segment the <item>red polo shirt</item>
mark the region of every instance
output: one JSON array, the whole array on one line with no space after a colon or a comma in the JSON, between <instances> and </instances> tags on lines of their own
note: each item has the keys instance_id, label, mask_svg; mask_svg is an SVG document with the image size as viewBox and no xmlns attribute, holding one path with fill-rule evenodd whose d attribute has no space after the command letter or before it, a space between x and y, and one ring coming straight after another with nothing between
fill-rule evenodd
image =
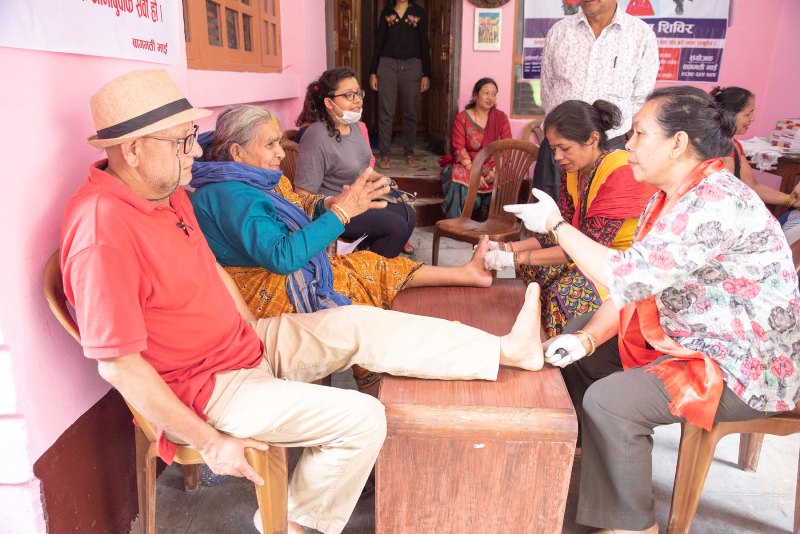
<instances>
[{"instance_id":1,"label":"red polo shirt","mask_svg":"<svg viewBox=\"0 0 800 534\"><path fill-rule=\"evenodd\" d=\"M215 259L202 234L186 194L180 187L170 198L170 206L155 204L136 194L104 170L106 162L102 160L91 167L88 179L69 201L65 213L61 239L61 262L66 296L75 309L85 355L97 359L122 356L138 352L151 364L179 398L204 418L203 409L213 390L215 373L257 366L264 349L256 334L242 318L216 269ZM175 447L161 439L160 451L165 460L171 461Z\"/></svg>"}]
</instances>

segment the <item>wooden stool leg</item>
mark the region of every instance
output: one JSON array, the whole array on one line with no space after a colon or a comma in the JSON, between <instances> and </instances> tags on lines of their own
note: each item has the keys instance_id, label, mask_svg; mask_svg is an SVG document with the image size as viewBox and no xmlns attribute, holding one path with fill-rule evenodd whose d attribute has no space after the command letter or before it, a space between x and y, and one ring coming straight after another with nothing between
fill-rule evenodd
<instances>
[{"instance_id":1,"label":"wooden stool leg","mask_svg":"<svg viewBox=\"0 0 800 534\"><path fill-rule=\"evenodd\" d=\"M439 246L440 236L435 229L432 241L432 258L431 265L435 266L438 265Z\"/></svg>"},{"instance_id":2,"label":"wooden stool leg","mask_svg":"<svg viewBox=\"0 0 800 534\"><path fill-rule=\"evenodd\" d=\"M256 493L262 520L264 534L285 534L288 528L287 521L288 487L288 469L285 449L280 447L270 447L268 451L264 452L249 448L245 450L247 460L265 481L263 486L256 486Z\"/></svg>"},{"instance_id":3,"label":"wooden stool leg","mask_svg":"<svg viewBox=\"0 0 800 534\"><path fill-rule=\"evenodd\" d=\"M744 433L740 435L739 454L738 465L745 471L752 472L756 471L764 438L764 434L752 433Z\"/></svg>"},{"instance_id":4,"label":"wooden stool leg","mask_svg":"<svg viewBox=\"0 0 800 534\"><path fill-rule=\"evenodd\" d=\"M144 534L155 534L156 484L156 457L150 454L150 442L139 427L135 427L137 490L139 509Z\"/></svg>"},{"instance_id":5,"label":"wooden stool leg","mask_svg":"<svg viewBox=\"0 0 800 534\"><path fill-rule=\"evenodd\" d=\"M181 465L183 474L184 486L185 491L195 491L198 489L202 476L202 464L191 464L189 465Z\"/></svg>"},{"instance_id":6,"label":"wooden stool leg","mask_svg":"<svg viewBox=\"0 0 800 534\"><path fill-rule=\"evenodd\" d=\"M684 423L682 427L682 431L678 455L667 534L689 534L693 519L696 512L703 486L711 464L718 439L716 424L710 433L696 426Z\"/></svg>"}]
</instances>

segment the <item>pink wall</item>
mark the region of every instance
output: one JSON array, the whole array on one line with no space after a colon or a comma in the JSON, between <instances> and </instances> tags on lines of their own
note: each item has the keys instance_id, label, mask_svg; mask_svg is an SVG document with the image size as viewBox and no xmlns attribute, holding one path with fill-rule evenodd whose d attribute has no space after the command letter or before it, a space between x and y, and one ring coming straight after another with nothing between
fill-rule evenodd
<instances>
[{"instance_id":1,"label":"pink wall","mask_svg":"<svg viewBox=\"0 0 800 534\"><path fill-rule=\"evenodd\" d=\"M776 8L772 20L762 27L762 32L754 31L755 39L774 36L774 43L770 54L762 54L762 61L770 66L768 76L764 78L764 88L755 92L757 96L757 121L753 132L748 132L761 136L768 135L773 127L775 118L800 116L800 47L800 41L797 37L797 26L800 21L800 2L793 0L784 0L782 12ZM756 79L753 75L744 79ZM740 6L746 2L739 1Z\"/></svg>"},{"instance_id":2,"label":"pink wall","mask_svg":"<svg viewBox=\"0 0 800 534\"><path fill-rule=\"evenodd\" d=\"M767 136L778 117L800 115L800 73L796 59L800 54L800 43L796 37L796 26L800 19L800 3L795 0L771 0L767 2L756 2L744 0L731 0L734 4L733 25L729 28L720 76L720 85L740 85L748 88L759 96L758 117L747 136ZM461 83L459 94L460 109L469 101L472 86L481 76L493 77L499 83L498 107L508 113L511 108L511 65L513 52L516 8L520 0L513 0L502 8L502 50L498 52L473 51L473 41L475 5L465 0L463 4ZM511 119L512 131L517 137L528 120ZM704 89L711 90L713 84L696 84Z\"/></svg>"},{"instance_id":3,"label":"pink wall","mask_svg":"<svg viewBox=\"0 0 800 534\"><path fill-rule=\"evenodd\" d=\"M106 81L131 70L163 67L144 62L5 48L0 48L0 72L4 73L0 91L4 119L0 137L3 170L0 174L0 240L4 248L0 292L0 434L3 438L0 450L0 530L14 532L44 531L38 484L32 473L32 465L72 423L108 391L108 385L98 377L95 364L83 357L77 345L64 333L47 308L41 293L41 269L47 258L57 247L61 219L67 199L85 178L87 166L103 154L83 141L93 130L87 99ZM224 105L242 102L262 102L277 111L283 125L288 128L301 108L305 85L325 68L325 36L324 13L319 0L282 0L284 69L280 74L215 73L188 71L185 64L167 68L193 103L221 109ZM200 127L214 124L209 119Z\"/></svg>"}]
</instances>

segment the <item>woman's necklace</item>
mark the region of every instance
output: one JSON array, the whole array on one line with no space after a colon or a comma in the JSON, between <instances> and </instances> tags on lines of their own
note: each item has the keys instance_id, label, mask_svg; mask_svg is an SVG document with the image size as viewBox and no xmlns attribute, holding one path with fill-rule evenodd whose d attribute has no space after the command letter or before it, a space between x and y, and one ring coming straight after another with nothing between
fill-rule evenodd
<instances>
[{"instance_id":1,"label":"woman's necklace","mask_svg":"<svg viewBox=\"0 0 800 534\"><path fill-rule=\"evenodd\" d=\"M582 224L588 208L588 197L592 182L597 170L605 157L609 154L609 150L603 150L593 164L592 168L585 172L579 171L578 176L579 180L581 217L580 218Z\"/></svg>"},{"instance_id":2,"label":"woman's necklace","mask_svg":"<svg viewBox=\"0 0 800 534\"><path fill-rule=\"evenodd\" d=\"M482 128L486 128L485 127L488 121L488 111L482 114L479 114L477 107L471 109L475 123Z\"/></svg>"}]
</instances>

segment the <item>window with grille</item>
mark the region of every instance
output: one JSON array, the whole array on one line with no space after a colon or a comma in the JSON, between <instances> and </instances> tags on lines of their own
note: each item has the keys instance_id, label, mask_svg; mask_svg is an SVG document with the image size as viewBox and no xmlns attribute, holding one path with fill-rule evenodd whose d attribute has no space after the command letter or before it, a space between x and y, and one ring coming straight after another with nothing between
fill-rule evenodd
<instances>
[{"instance_id":1,"label":"window with grille","mask_svg":"<svg viewBox=\"0 0 800 534\"><path fill-rule=\"evenodd\" d=\"M272 72L281 70L280 0L183 0L187 61L189 69L264 72Z\"/></svg>"}]
</instances>

